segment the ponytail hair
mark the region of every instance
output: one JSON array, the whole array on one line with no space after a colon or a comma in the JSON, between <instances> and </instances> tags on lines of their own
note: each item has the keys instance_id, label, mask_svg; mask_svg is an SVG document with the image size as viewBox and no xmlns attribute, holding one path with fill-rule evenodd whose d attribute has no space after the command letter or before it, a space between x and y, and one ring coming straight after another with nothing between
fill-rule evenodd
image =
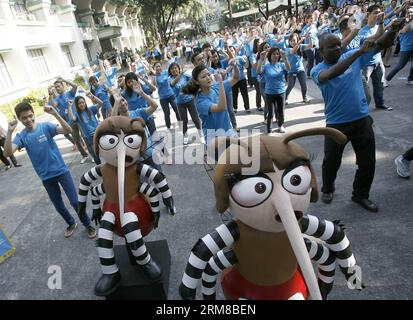
<instances>
[{"instance_id":1,"label":"ponytail hair","mask_svg":"<svg viewBox=\"0 0 413 320\"><path fill-rule=\"evenodd\" d=\"M192 95L196 95L200 89L200 87L197 83L196 85L195 81L192 79L187 82L187 83L181 90L183 94Z\"/></svg>"},{"instance_id":2,"label":"ponytail hair","mask_svg":"<svg viewBox=\"0 0 413 320\"><path fill-rule=\"evenodd\" d=\"M194 81L197 81L200 74L203 70L207 69L208 68L204 65L200 65L200 66L195 67L192 72L192 78L182 89L182 93L186 94L195 95L197 94L200 89L200 86Z\"/></svg>"}]
</instances>

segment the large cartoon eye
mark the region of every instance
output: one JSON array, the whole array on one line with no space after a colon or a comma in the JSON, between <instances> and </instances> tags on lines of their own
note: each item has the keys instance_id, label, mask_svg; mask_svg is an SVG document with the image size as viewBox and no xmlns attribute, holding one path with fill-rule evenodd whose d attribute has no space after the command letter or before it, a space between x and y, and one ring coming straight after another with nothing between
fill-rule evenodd
<instances>
[{"instance_id":1,"label":"large cartoon eye","mask_svg":"<svg viewBox=\"0 0 413 320\"><path fill-rule=\"evenodd\" d=\"M295 168L289 171L284 173L282 180L282 184L285 190L291 193L296 194L302 195L307 193L310 188L311 184L311 172L308 166L303 165Z\"/></svg>"},{"instance_id":2,"label":"large cartoon eye","mask_svg":"<svg viewBox=\"0 0 413 320\"><path fill-rule=\"evenodd\" d=\"M124 139L123 139L126 146L133 149L139 149L142 143L142 139L139 135L135 134L131 134L124 137Z\"/></svg>"},{"instance_id":3,"label":"large cartoon eye","mask_svg":"<svg viewBox=\"0 0 413 320\"><path fill-rule=\"evenodd\" d=\"M260 177L253 177L251 178L244 179L236 183L231 190L231 196L236 203L244 207L252 207L257 206L267 200L271 193L273 188L271 180L266 178Z\"/></svg>"},{"instance_id":4,"label":"large cartoon eye","mask_svg":"<svg viewBox=\"0 0 413 320\"><path fill-rule=\"evenodd\" d=\"M117 146L119 140L118 136L109 134L101 137L100 136L99 142L99 146L104 150L110 150Z\"/></svg>"}]
</instances>

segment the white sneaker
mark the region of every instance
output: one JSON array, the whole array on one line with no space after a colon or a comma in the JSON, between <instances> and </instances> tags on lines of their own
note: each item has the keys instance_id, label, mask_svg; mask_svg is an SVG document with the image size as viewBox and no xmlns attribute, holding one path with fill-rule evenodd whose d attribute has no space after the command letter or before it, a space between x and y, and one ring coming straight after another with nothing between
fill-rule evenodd
<instances>
[{"instance_id":1,"label":"white sneaker","mask_svg":"<svg viewBox=\"0 0 413 320\"><path fill-rule=\"evenodd\" d=\"M413 85L413 80L409 81L407 81L407 85Z\"/></svg>"},{"instance_id":2,"label":"white sneaker","mask_svg":"<svg viewBox=\"0 0 413 320\"><path fill-rule=\"evenodd\" d=\"M281 127L278 127L277 131L280 133L285 133L286 131L284 126L279 126Z\"/></svg>"},{"instance_id":3,"label":"white sneaker","mask_svg":"<svg viewBox=\"0 0 413 320\"><path fill-rule=\"evenodd\" d=\"M410 174L409 169L410 161L406 160L402 155L399 155L394 161L396 165L396 169L397 173L400 177L405 179L409 178Z\"/></svg>"},{"instance_id":4,"label":"white sneaker","mask_svg":"<svg viewBox=\"0 0 413 320\"><path fill-rule=\"evenodd\" d=\"M80 161L81 164L84 164L89 158L89 156L85 156L87 157L83 157Z\"/></svg>"},{"instance_id":5,"label":"white sneaker","mask_svg":"<svg viewBox=\"0 0 413 320\"><path fill-rule=\"evenodd\" d=\"M183 144L186 145L188 145L189 141L189 140L188 136L184 136L183 140Z\"/></svg>"}]
</instances>

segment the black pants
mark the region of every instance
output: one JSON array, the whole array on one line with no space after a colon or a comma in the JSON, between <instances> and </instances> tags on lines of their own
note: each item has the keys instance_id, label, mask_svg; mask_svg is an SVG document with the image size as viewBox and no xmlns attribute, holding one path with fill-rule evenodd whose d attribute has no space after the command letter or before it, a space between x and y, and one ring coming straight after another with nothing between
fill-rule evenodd
<instances>
[{"instance_id":1,"label":"black pants","mask_svg":"<svg viewBox=\"0 0 413 320\"><path fill-rule=\"evenodd\" d=\"M4 137L0 137L0 159L6 166L10 166L10 162L4 155L3 150L5 142L5 138ZM17 165L17 161L13 154L10 158L10 159L15 167Z\"/></svg>"},{"instance_id":2,"label":"black pants","mask_svg":"<svg viewBox=\"0 0 413 320\"><path fill-rule=\"evenodd\" d=\"M195 127L199 130L201 129L200 120L193 100L188 103L180 104L178 104L178 109L181 119L183 122L183 134L186 135L188 127L188 117L187 112L188 110L191 117L191 118L194 123Z\"/></svg>"},{"instance_id":3,"label":"black pants","mask_svg":"<svg viewBox=\"0 0 413 320\"><path fill-rule=\"evenodd\" d=\"M284 123L284 111L285 97L285 93L281 93L283 94L279 94L271 95L267 94L268 111L267 120L267 132L269 133L271 130L271 121L272 123L273 114L275 113L277 121L279 127L283 125Z\"/></svg>"},{"instance_id":4,"label":"black pants","mask_svg":"<svg viewBox=\"0 0 413 320\"><path fill-rule=\"evenodd\" d=\"M376 160L375 153L375 138L372 126L374 120L369 116L359 120L343 124L333 125L326 125L340 131L347 136L348 141L350 141L356 155L356 163L358 167L355 176L353 184L353 195L358 198L369 198L369 194L375 171L375 164ZM328 137L325 137L324 150L324 158L322 166L322 176L323 182L322 193L328 193L335 191L334 183L341 164L342 156L345 146L341 146Z\"/></svg>"},{"instance_id":5,"label":"black pants","mask_svg":"<svg viewBox=\"0 0 413 320\"><path fill-rule=\"evenodd\" d=\"M249 110L250 109L248 92L247 81L246 79L242 79L244 80L240 80L232 87L233 99L233 109L236 110L238 109L238 97L239 91L241 91L241 95L243 99L244 104L244 108L245 110Z\"/></svg>"},{"instance_id":6,"label":"black pants","mask_svg":"<svg viewBox=\"0 0 413 320\"><path fill-rule=\"evenodd\" d=\"M403 154L403 158L406 160L411 161L413 160L413 148L412 148L408 150Z\"/></svg>"},{"instance_id":7,"label":"black pants","mask_svg":"<svg viewBox=\"0 0 413 320\"><path fill-rule=\"evenodd\" d=\"M88 154L83 147L82 138L80 134L79 124L73 123L69 126L72 128L72 133L71 133L73 140L75 143L79 152L82 156L83 157L87 157L88 155Z\"/></svg>"},{"instance_id":8,"label":"black pants","mask_svg":"<svg viewBox=\"0 0 413 320\"><path fill-rule=\"evenodd\" d=\"M253 85L252 70L252 65L250 60L248 56L247 58L248 62L247 75L248 81L248 85Z\"/></svg>"},{"instance_id":9,"label":"black pants","mask_svg":"<svg viewBox=\"0 0 413 320\"><path fill-rule=\"evenodd\" d=\"M253 83L256 91L256 106L257 108L261 108L261 103L262 99L260 85L259 80L258 82L257 77L255 77L251 79L253 79Z\"/></svg>"}]
</instances>

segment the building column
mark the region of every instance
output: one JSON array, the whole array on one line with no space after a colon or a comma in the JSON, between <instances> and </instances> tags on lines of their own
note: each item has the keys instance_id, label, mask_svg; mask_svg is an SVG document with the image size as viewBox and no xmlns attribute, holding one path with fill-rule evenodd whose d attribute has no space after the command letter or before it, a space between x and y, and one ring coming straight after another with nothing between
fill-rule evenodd
<instances>
[{"instance_id":1,"label":"building column","mask_svg":"<svg viewBox=\"0 0 413 320\"><path fill-rule=\"evenodd\" d=\"M123 47L123 48L126 47L131 48L131 43L129 37L129 31L126 22L126 18L125 16L121 16L119 17L120 23L121 28L122 26L122 35L121 39Z\"/></svg>"},{"instance_id":2,"label":"building column","mask_svg":"<svg viewBox=\"0 0 413 320\"><path fill-rule=\"evenodd\" d=\"M99 40L94 19L94 10L91 9L86 11L78 12L78 16L81 21L89 25L90 25L91 30L93 38L93 40L92 41L87 43L92 60L96 59L98 54L102 52L102 48Z\"/></svg>"},{"instance_id":3,"label":"building column","mask_svg":"<svg viewBox=\"0 0 413 320\"><path fill-rule=\"evenodd\" d=\"M137 42L137 38L136 31L134 26L134 22L132 17L128 17L130 18L127 18L126 23L128 25L129 33L129 39L133 50L137 49L138 47Z\"/></svg>"},{"instance_id":4,"label":"building column","mask_svg":"<svg viewBox=\"0 0 413 320\"><path fill-rule=\"evenodd\" d=\"M69 2L71 3L60 7L59 14L63 22L71 23L72 27L72 30L74 34L75 42L71 46L71 53L75 66L80 65L89 66L89 61L85 49L83 42L83 38L80 30L77 23L75 15L76 6L72 5L70 0Z\"/></svg>"}]
</instances>

